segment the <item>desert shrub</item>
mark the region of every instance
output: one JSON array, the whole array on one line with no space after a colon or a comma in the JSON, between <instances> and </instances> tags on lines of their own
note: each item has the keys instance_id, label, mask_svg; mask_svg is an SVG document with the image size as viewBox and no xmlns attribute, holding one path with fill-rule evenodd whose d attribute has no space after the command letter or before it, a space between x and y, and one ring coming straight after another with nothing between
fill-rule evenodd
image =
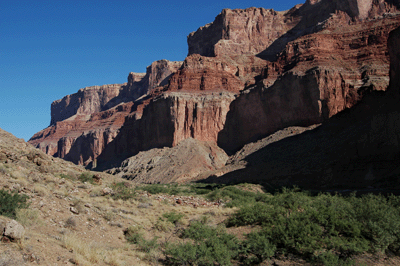
<instances>
[{"instance_id":1,"label":"desert shrub","mask_svg":"<svg viewBox=\"0 0 400 266\"><path fill-rule=\"evenodd\" d=\"M125 237L128 242L137 245L141 251L148 253L151 251L155 249L159 246L157 242L158 238L159 237L155 237L150 240L146 240L143 235L140 228L131 226L125 231Z\"/></svg>"},{"instance_id":2,"label":"desert shrub","mask_svg":"<svg viewBox=\"0 0 400 266\"><path fill-rule=\"evenodd\" d=\"M334 266L351 266L355 265L353 261L351 260L345 260L338 258L340 257L330 251L324 251L314 256L312 261L314 265Z\"/></svg>"},{"instance_id":3,"label":"desert shrub","mask_svg":"<svg viewBox=\"0 0 400 266\"><path fill-rule=\"evenodd\" d=\"M398 247L400 243L400 213L398 205L392 205L390 200L382 196L379 196L370 194L359 198L353 197L355 215L360 227L360 235L370 241L370 251L378 251L383 252L389 249L393 251L397 251L395 247Z\"/></svg>"},{"instance_id":4,"label":"desert shrub","mask_svg":"<svg viewBox=\"0 0 400 266\"><path fill-rule=\"evenodd\" d=\"M155 224L155 228L159 231L166 232L170 232L175 226L169 222L162 219L158 219Z\"/></svg>"},{"instance_id":5,"label":"desert shrub","mask_svg":"<svg viewBox=\"0 0 400 266\"><path fill-rule=\"evenodd\" d=\"M92 174L88 172L83 172L85 173L81 173L81 174L78 178L78 180L82 182L83 183L87 182L91 184L95 184L93 177L93 174Z\"/></svg>"},{"instance_id":6,"label":"desert shrub","mask_svg":"<svg viewBox=\"0 0 400 266\"><path fill-rule=\"evenodd\" d=\"M65 222L65 227L70 228L75 228L77 225L77 223L74 217L69 217Z\"/></svg>"},{"instance_id":7,"label":"desert shrub","mask_svg":"<svg viewBox=\"0 0 400 266\"><path fill-rule=\"evenodd\" d=\"M135 198L136 194L135 190L129 187L129 186L130 185L125 182L119 182L117 183L113 183L111 186L112 189L114 193L113 193L111 197L115 200L121 199L126 201L127 200L134 198Z\"/></svg>"},{"instance_id":8,"label":"desert shrub","mask_svg":"<svg viewBox=\"0 0 400 266\"><path fill-rule=\"evenodd\" d=\"M187 242L167 245L165 253L169 261L173 265L231 265L231 260L238 255L239 242L235 236L226 233L225 229L221 227L214 228L198 222L194 222L184 231L181 237L187 240Z\"/></svg>"},{"instance_id":9,"label":"desert shrub","mask_svg":"<svg viewBox=\"0 0 400 266\"><path fill-rule=\"evenodd\" d=\"M178 195L182 193L183 192L183 188L180 186L176 184L148 184L150 185L146 185L138 187L137 189L149 192L151 194L161 194Z\"/></svg>"},{"instance_id":10,"label":"desert shrub","mask_svg":"<svg viewBox=\"0 0 400 266\"><path fill-rule=\"evenodd\" d=\"M184 216L184 214L175 212L176 211L172 211L170 212L164 213L163 216L167 221L173 223L173 224L177 224Z\"/></svg>"},{"instance_id":11,"label":"desert shrub","mask_svg":"<svg viewBox=\"0 0 400 266\"><path fill-rule=\"evenodd\" d=\"M354 195L346 197L338 195L324 194L312 196L308 193L291 190L284 190L271 197L267 197L253 203L245 204L232 216L226 222L228 226L260 225L262 229L256 235L252 233L248 235L246 240L242 243L244 260L248 262L258 262L273 255L272 253L294 254L307 260L329 265L347 265L352 255L367 252L384 252L388 250L398 252L400 245L400 218L399 199L394 196L388 198L383 196L369 195L358 197Z\"/></svg>"},{"instance_id":12,"label":"desert shrub","mask_svg":"<svg viewBox=\"0 0 400 266\"><path fill-rule=\"evenodd\" d=\"M198 183L194 184L191 184L189 188L189 193L194 194L201 195L205 195L211 193L211 192L216 190L225 186L226 185L216 184L207 184Z\"/></svg>"},{"instance_id":13,"label":"desert shrub","mask_svg":"<svg viewBox=\"0 0 400 266\"><path fill-rule=\"evenodd\" d=\"M116 214L110 211L106 212L104 212L102 216L106 221L111 221L115 219L116 215Z\"/></svg>"},{"instance_id":14,"label":"desert shrub","mask_svg":"<svg viewBox=\"0 0 400 266\"><path fill-rule=\"evenodd\" d=\"M0 215L6 216L12 218L16 218L16 215L17 209L25 209L29 207L29 203L27 201L29 197L25 195L21 194L16 193L18 192L11 192L11 193L5 190L1 189L0 190Z\"/></svg>"},{"instance_id":15,"label":"desert shrub","mask_svg":"<svg viewBox=\"0 0 400 266\"><path fill-rule=\"evenodd\" d=\"M6 175L8 173L7 169L3 166L0 166L0 174Z\"/></svg>"},{"instance_id":16,"label":"desert shrub","mask_svg":"<svg viewBox=\"0 0 400 266\"><path fill-rule=\"evenodd\" d=\"M264 194L247 191L240 189L234 186L226 186L228 187L221 188L213 191L205 196L209 199L214 201L221 200L227 202L226 206L229 207L241 206L247 204L252 203L263 200L263 199L266 195Z\"/></svg>"},{"instance_id":17,"label":"desert shrub","mask_svg":"<svg viewBox=\"0 0 400 266\"><path fill-rule=\"evenodd\" d=\"M75 180L75 178L69 175L65 174L60 174L60 178L65 179L71 180L71 181Z\"/></svg>"},{"instance_id":18,"label":"desert shrub","mask_svg":"<svg viewBox=\"0 0 400 266\"><path fill-rule=\"evenodd\" d=\"M246 240L242 241L240 255L244 264L254 265L260 263L274 255L277 248L270 239L268 235L261 232L253 232L248 234Z\"/></svg>"}]
</instances>

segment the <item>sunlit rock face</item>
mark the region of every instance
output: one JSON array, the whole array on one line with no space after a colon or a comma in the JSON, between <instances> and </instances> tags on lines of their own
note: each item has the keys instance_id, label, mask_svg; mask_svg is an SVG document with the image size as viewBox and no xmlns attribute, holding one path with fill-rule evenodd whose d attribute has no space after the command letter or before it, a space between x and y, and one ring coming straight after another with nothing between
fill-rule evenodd
<instances>
[{"instance_id":1,"label":"sunlit rock face","mask_svg":"<svg viewBox=\"0 0 400 266\"><path fill-rule=\"evenodd\" d=\"M288 126L308 126L328 120L333 116L354 106L372 91L385 91L389 83L389 56L386 48L389 32L400 25L399 1L308 0L286 11L258 8L223 10L212 23L200 28L188 36L188 56L183 62L157 61L151 64L145 73L130 73L127 83L84 88L52 104L51 125L33 136L29 142L49 154L65 158L78 164L89 165L98 160L97 164L111 161L116 158L125 159L141 151L153 148L173 147L188 138L217 144L231 153L244 145Z\"/></svg>"}]
</instances>

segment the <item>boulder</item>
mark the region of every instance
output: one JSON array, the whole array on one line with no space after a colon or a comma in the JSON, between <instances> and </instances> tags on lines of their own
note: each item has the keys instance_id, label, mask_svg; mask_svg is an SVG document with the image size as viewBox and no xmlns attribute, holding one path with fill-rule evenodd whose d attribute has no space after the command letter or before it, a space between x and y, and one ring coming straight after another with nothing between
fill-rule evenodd
<instances>
[{"instance_id":1,"label":"boulder","mask_svg":"<svg viewBox=\"0 0 400 266\"><path fill-rule=\"evenodd\" d=\"M10 220L12 221L7 222L5 226L4 232L4 236L5 236L15 241L17 241L23 238L25 234L25 230L23 226L21 224L14 220Z\"/></svg>"}]
</instances>

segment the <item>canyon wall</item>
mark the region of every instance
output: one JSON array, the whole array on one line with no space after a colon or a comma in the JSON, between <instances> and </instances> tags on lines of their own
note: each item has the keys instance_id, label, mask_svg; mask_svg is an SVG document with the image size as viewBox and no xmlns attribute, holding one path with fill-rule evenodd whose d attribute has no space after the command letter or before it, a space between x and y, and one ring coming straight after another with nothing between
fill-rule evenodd
<instances>
[{"instance_id":1,"label":"canyon wall","mask_svg":"<svg viewBox=\"0 0 400 266\"><path fill-rule=\"evenodd\" d=\"M389 83L389 60L386 47L389 32L400 25L400 19L398 15L390 18L372 20L365 22L355 22L344 27L340 24L328 24L322 31L298 38L294 41L288 43L274 64L267 65L263 74L263 80L256 85L242 92L235 101L231 104L225 127L220 133L218 141L219 146L230 152L234 152L250 141L254 141L289 126L307 126L325 121L336 114L357 104L364 96L372 91L385 91Z\"/></svg>"},{"instance_id":2,"label":"canyon wall","mask_svg":"<svg viewBox=\"0 0 400 266\"><path fill-rule=\"evenodd\" d=\"M251 8L243 10L223 10L214 21L188 36L189 55L183 62L156 61L149 66L145 74L129 73L128 83L87 88L53 103L52 110L51 126L34 135L29 142L50 154L64 158L79 164L98 166L114 161L119 162L141 151L154 148L173 147L183 140L189 138L216 143L227 151L234 152L248 142L256 140L288 126L306 126L323 122L355 105L372 92L386 90L389 83L389 60L386 48L389 32L400 25L399 2L391 0L362 1L350 0L308 0L302 5L298 5L287 11L278 12L261 8Z\"/></svg>"},{"instance_id":3,"label":"canyon wall","mask_svg":"<svg viewBox=\"0 0 400 266\"><path fill-rule=\"evenodd\" d=\"M76 94L68 95L59 100L53 102L51 106L51 125L47 128L35 134L28 142L50 155L54 155L71 161L78 164L82 164L86 165L94 160L114 138L118 134L120 127L124 124L126 116L135 108L132 102L139 98L154 91L157 87L165 86L172 73L176 72L182 64L182 62L173 62L165 60L159 60L151 64L147 69L146 73L130 73L128 77L128 82L123 84L118 84L98 86L94 86L81 89Z\"/></svg>"},{"instance_id":4,"label":"canyon wall","mask_svg":"<svg viewBox=\"0 0 400 266\"><path fill-rule=\"evenodd\" d=\"M387 92L377 91L371 92L355 105L332 117L317 127L313 127L299 134L292 134L297 129L291 128L289 132L280 131L248 146L247 150L256 150L251 153L246 152L246 148L240 151L228 161L227 165L215 172L226 172L223 176L210 175L208 182L234 183L253 182L264 184L266 188L272 189L283 186L291 186L295 185L305 189L313 189L343 192L354 190L364 193L371 192L397 193L400 188L400 117L399 92L400 60L398 48L400 43L400 26L389 34L388 49L390 56L390 84Z\"/></svg>"}]
</instances>

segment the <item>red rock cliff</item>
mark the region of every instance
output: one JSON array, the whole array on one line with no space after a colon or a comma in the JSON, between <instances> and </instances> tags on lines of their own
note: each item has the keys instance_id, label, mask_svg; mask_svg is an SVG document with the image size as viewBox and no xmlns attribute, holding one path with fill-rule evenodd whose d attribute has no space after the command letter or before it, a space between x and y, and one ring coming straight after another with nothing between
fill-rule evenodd
<instances>
[{"instance_id":1,"label":"red rock cliff","mask_svg":"<svg viewBox=\"0 0 400 266\"><path fill-rule=\"evenodd\" d=\"M181 66L182 62L172 62L165 60L161 60L153 63L147 68L146 74L134 73L130 73L128 77L128 83L109 85L88 87L80 90L76 93L65 97L52 103L51 114L51 125L47 128L35 134L28 142L39 148L48 154L64 158L78 164L88 164L100 154L104 149L115 137L118 133L119 129L123 124L127 115L132 111L133 101L152 91L156 88L166 84L171 74L175 72Z\"/></svg>"},{"instance_id":2,"label":"red rock cliff","mask_svg":"<svg viewBox=\"0 0 400 266\"><path fill-rule=\"evenodd\" d=\"M227 150L235 150L248 142L272 133L281 128L294 125L307 125L319 123L354 105L371 90L385 90L389 82L388 73L389 62L385 47L389 31L400 25L400 18L397 13L398 1L386 0L333 0L307 0L305 4L296 6L290 10L281 12L259 8L251 8L244 10L224 10L213 22L188 36L189 54L183 63L174 63L163 60L152 64L143 75L130 73L127 84L107 86L102 90L89 89L68 97L56 104L61 113L52 115L52 126L36 134L29 142L47 151L81 164L87 164L98 157L104 161L135 154L140 151L156 147L173 146L190 136L200 140L216 141Z\"/></svg>"},{"instance_id":3,"label":"red rock cliff","mask_svg":"<svg viewBox=\"0 0 400 266\"><path fill-rule=\"evenodd\" d=\"M229 151L234 151L250 141L256 140L285 127L292 126L306 126L325 121L337 113L353 106L362 99L364 95L374 90L386 90L389 83L389 60L386 49L389 32L400 25L400 19L399 14L387 17L379 17L363 21L354 21L349 24L346 14L339 12L326 21L321 31L298 38L288 43L285 48L279 55L276 62L268 64L263 73L264 79L253 87L243 92L231 105L224 130L220 134L218 142L220 146Z\"/></svg>"}]
</instances>

